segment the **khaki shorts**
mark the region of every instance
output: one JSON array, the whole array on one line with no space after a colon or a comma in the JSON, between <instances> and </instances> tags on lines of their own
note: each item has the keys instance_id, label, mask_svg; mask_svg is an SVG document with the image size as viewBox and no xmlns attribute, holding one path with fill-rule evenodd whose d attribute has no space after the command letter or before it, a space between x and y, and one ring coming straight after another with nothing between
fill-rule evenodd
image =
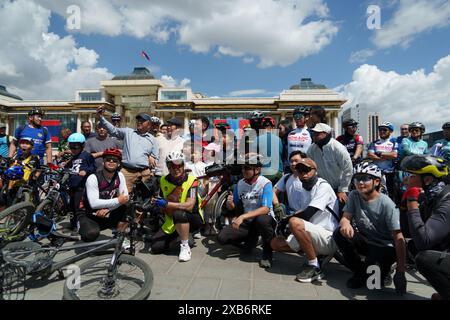
<instances>
[{"instance_id":1,"label":"khaki shorts","mask_svg":"<svg viewBox=\"0 0 450 320\"><path fill-rule=\"evenodd\" d=\"M131 192L135 181L138 177L142 177L142 180L145 181L151 177L151 171L148 169L141 171L130 170L124 167L121 170L122 174L123 174L126 181L127 188L129 193Z\"/></svg>"},{"instance_id":2,"label":"khaki shorts","mask_svg":"<svg viewBox=\"0 0 450 320\"><path fill-rule=\"evenodd\" d=\"M337 247L333 238L333 232L329 231L322 227L303 220L305 227L306 232L308 232L311 238L313 247L315 251L316 255L333 255L337 248ZM296 238L292 234L288 236L286 241L289 246L293 251L298 252L302 250Z\"/></svg>"}]
</instances>

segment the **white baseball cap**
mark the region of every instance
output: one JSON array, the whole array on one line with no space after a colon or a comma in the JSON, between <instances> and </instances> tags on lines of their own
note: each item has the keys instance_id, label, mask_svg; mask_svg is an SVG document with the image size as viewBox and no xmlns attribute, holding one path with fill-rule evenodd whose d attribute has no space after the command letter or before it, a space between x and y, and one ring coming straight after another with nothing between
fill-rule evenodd
<instances>
[{"instance_id":1,"label":"white baseball cap","mask_svg":"<svg viewBox=\"0 0 450 320\"><path fill-rule=\"evenodd\" d=\"M319 123L311 130L315 132L320 132L331 133L332 129L331 127L324 123Z\"/></svg>"}]
</instances>

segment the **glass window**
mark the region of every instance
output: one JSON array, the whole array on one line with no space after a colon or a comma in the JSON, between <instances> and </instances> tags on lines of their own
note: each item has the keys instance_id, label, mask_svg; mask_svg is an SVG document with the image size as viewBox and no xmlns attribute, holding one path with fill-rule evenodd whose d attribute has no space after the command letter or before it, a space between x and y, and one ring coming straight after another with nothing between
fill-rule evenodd
<instances>
[{"instance_id":1,"label":"glass window","mask_svg":"<svg viewBox=\"0 0 450 320\"><path fill-rule=\"evenodd\" d=\"M181 91L161 91L161 100L187 100L187 91L185 90Z\"/></svg>"},{"instance_id":2,"label":"glass window","mask_svg":"<svg viewBox=\"0 0 450 320\"><path fill-rule=\"evenodd\" d=\"M99 92L81 92L83 93L79 93L79 97L80 101L101 101L101 93Z\"/></svg>"}]
</instances>

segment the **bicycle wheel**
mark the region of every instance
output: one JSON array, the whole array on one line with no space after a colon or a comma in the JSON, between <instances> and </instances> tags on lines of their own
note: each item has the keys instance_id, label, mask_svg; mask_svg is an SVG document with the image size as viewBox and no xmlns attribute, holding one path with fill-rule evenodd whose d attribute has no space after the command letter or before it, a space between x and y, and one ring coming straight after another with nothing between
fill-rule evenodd
<instances>
[{"instance_id":1,"label":"bicycle wheel","mask_svg":"<svg viewBox=\"0 0 450 320\"><path fill-rule=\"evenodd\" d=\"M216 227L219 231L223 229L226 224L227 226L227 216L229 216L229 211L226 207L226 202L228 194L228 192L222 192L217 199L214 209L214 214L216 223Z\"/></svg>"},{"instance_id":2,"label":"bicycle wheel","mask_svg":"<svg viewBox=\"0 0 450 320\"><path fill-rule=\"evenodd\" d=\"M145 300L150 294L153 284L153 274L151 268L142 260L133 256L123 254L118 258L117 265L114 276L114 283L107 285L106 280L108 267L113 257L109 254L94 258L88 261L80 266L80 283L78 288L68 288L74 286L71 278L68 278L64 286L63 299L69 300Z\"/></svg>"},{"instance_id":3,"label":"bicycle wheel","mask_svg":"<svg viewBox=\"0 0 450 320\"><path fill-rule=\"evenodd\" d=\"M64 211L64 205L63 201L60 197L56 203L55 204L52 200L48 199L43 200L36 208L35 212L41 212L47 217L54 220L55 223L58 223L65 219L66 214Z\"/></svg>"},{"instance_id":4,"label":"bicycle wheel","mask_svg":"<svg viewBox=\"0 0 450 320\"><path fill-rule=\"evenodd\" d=\"M35 210L35 208L33 204L29 202L22 202L11 206L0 212L0 236L5 239L9 239L16 236L26 236L25 232L25 228L30 224L31 216Z\"/></svg>"}]
</instances>

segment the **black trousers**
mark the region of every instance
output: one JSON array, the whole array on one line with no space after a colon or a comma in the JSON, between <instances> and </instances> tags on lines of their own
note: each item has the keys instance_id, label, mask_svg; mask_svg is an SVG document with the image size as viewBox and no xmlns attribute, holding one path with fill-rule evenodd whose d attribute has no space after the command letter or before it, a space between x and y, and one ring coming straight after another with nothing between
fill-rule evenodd
<instances>
[{"instance_id":1,"label":"black trousers","mask_svg":"<svg viewBox=\"0 0 450 320\"><path fill-rule=\"evenodd\" d=\"M257 244L258 237L261 236L263 240L263 252L271 251L270 242L274 236L275 220L269 215L262 215L249 220L244 221L240 226L238 230L234 229L231 225L225 226L218 235L218 242L223 245L228 244L232 244L236 245L245 241L253 247Z\"/></svg>"},{"instance_id":2,"label":"black trousers","mask_svg":"<svg viewBox=\"0 0 450 320\"><path fill-rule=\"evenodd\" d=\"M436 291L440 294L443 299L450 300L450 252L444 253L437 251L429 250L419 252L415 259L417 268L422 275L423 275Z\"/></svg>"},{"instance_id":3,"label":"black trousers","mask_svg":"<svg viewBox=\"0 0 450 320\"><path fill-rule=\"evenodd\" d=\"M166 234L161 228L156 234L154 234L151 240L151 254L160 254L166 252L169 247L171 241L175 240L178 236L177 230L170 234ZM192 213L185 213L189 224L189 233L199 230L203 224L203 221L200 214Z\"/></svg>"},{"instance_id":4,"label":"black trousers","mask_svg":"<svg viewBox=\"0 0 450 320\"><path fill-rule=\"evenodd\" d=\"M341 233L339 227L334 232L333 237L346 262L347 266L356 274L366 274L367 267L371 265L378 264L381 272L381 278L384 279L389 274L391 266L396 260L396 253L395 248L386 246L384 247L369 244L367 239L365 237L355 230L354 238L350 239L345 238ZM365 262L362 261L360 254L366 256Z\"/></svg>"},{"instance_id":5,"label":"black trousers","mask_svg":"<svg viewBox=\"0 0 450 320\"><path fill-rule=\"evenodd\" d=\"M72 228L75 227L78 219L78 216L81 214L80 205L83 199L84 195L84 188L82 189L77 189L71 190L70 195L70 202L69 207L70 207L73 214L72 218L71 219L71 224Z\"/></svg>"},{"instance_id":6,"label":"black trousers","mask_svg":"<svg viewBox=\"0 0 450 320\"><path fill-rule=\"evenodd\" d=\"M109 216L105 218L98 217L92 214L85 214L78 211L78 221L79 233L83 241L88 242L96 241L99 235L101 230L116 228L119 222L126 222L126 206L122 206L110 212Z\"/></svg>"}]
</instances>

